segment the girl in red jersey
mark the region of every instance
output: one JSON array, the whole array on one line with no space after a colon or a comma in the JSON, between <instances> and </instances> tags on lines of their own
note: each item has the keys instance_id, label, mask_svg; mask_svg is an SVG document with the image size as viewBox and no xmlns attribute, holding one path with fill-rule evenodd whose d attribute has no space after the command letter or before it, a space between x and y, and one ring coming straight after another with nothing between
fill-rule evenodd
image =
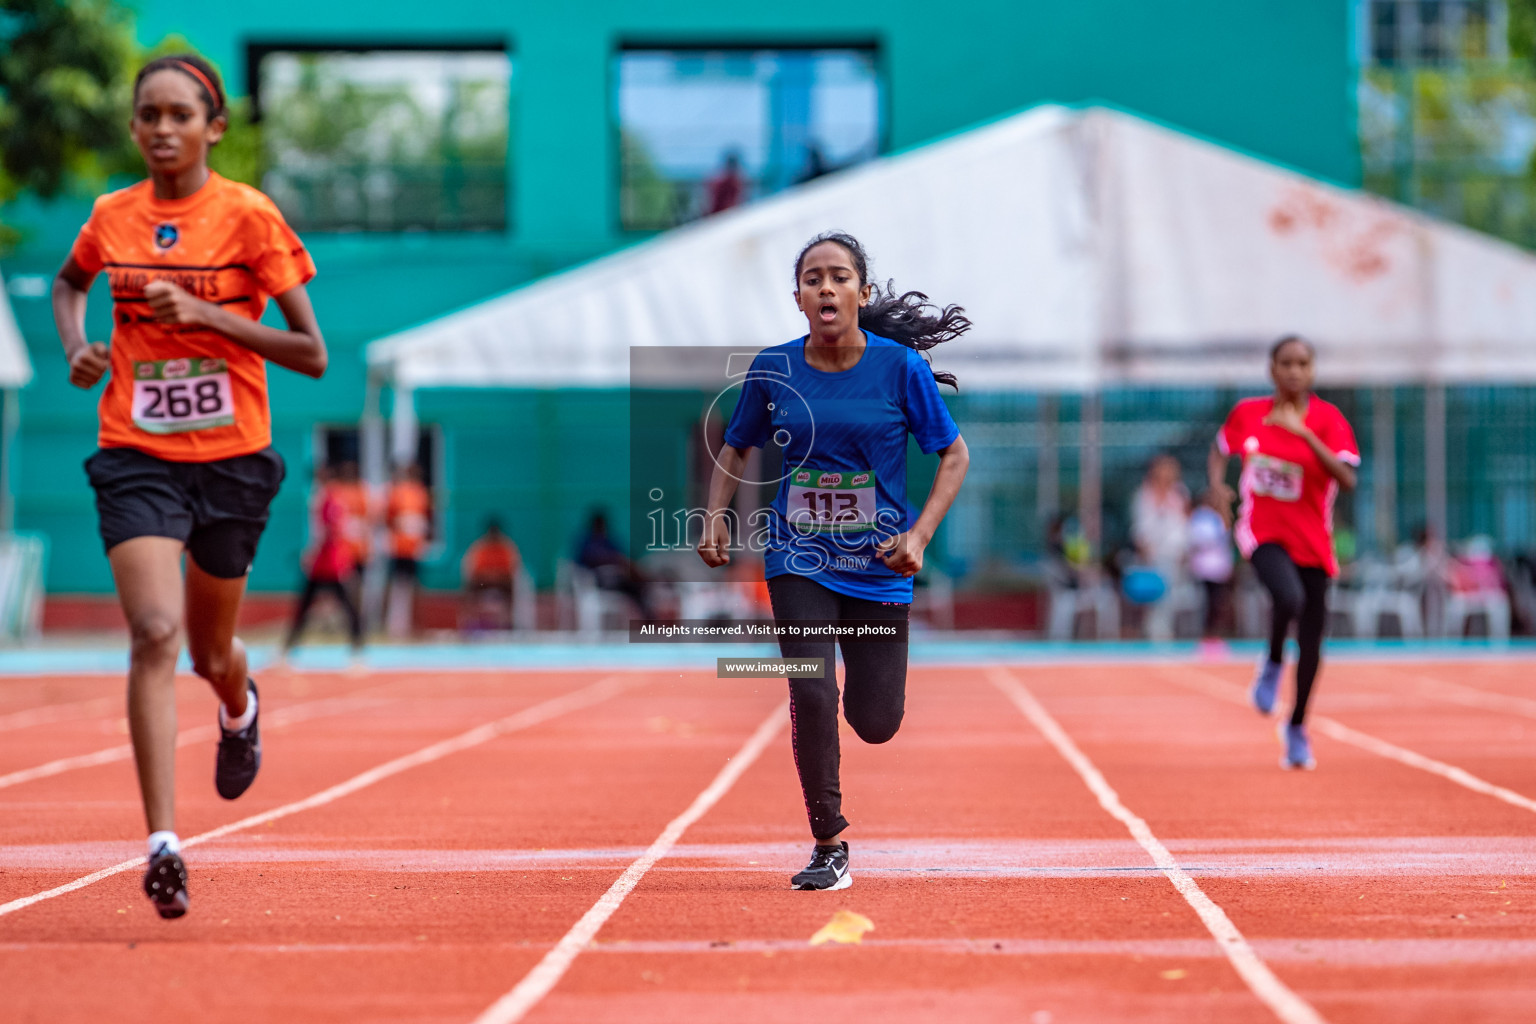
<instances>
[{"instance_id":1,"label":"girl in red jersey","mask_svg":"<svg viewBox=\"0 0 1536 1024\"><path fill-rule=\"evenodd\" d=\"M175 674L183 618L194 672L209 682L221 702L216 788L231 800L249 788L260 766L256 686L248 676L246 652L234 629L251 562L284 473L283 459L271 448L266 362L319 378L327 366L326 348L304 287L316 272L309 255L269 198L209 171L206 158L227 127L224 93L214 70L198 56L154 59L136 76L130 131L150 171L148 180L98 199L53 287L53 310L74 385L88 389L111 372L99 406L99 449L85 464L96 498L101 533L131 637L128 701L130 727L150 837L145 889L162 917L178 918L187 910L186 873L174 824ZM84 327L87 292L103 269L110 279L114 325L110 347L87 339ZM268 298L275 298L289 327L282 331L259 323Z\"/></svg>"},{"instance_id":2,"label":"girl in red jersey","mask_svg":"<svg viewBox=\"0 0 1536 1024\"><path fill-rule=\"evenodd\" d=\"M1339 487L1354 489L1360 456L1352 428L1338 408L1312 394L1315 350L1307 340L1294 335L1281 338L1271 349L1270 374L1276 388L1272 397L1245 399L1234 407L1212 446L1208 461L1209 482L1219 508L1228 516L1234 496L1224 480L1229 456L1241 458L1241 508L1234 532L1239 547L1272 597L1273 611L1269 649L1252 687L1252 702L1263 715L1273 712L1282 668L1284 643L1292 621L1296 621L1299 651L1293 712L1281 729L1284 769L1315 768L1304 723L1307 706L1320 664L1321 645L1326 623L1328 581L1339 572L1332 537L1332 509Z\"/></svg>"}]
</instances>

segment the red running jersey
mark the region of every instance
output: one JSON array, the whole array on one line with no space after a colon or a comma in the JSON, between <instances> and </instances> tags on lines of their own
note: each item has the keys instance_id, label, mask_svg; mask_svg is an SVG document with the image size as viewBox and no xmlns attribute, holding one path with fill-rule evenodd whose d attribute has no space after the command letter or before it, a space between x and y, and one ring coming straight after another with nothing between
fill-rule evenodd
<instances>
[{"instance_id":1,"label":"red running jersey","mask_svg":"<svg viewBox=\"0 0 1536 1024\"><path fill-rule=\"evenodd\" d=\"M1278 543L1300 567L1324 568L1331 577L1339 573L1333 542L1333 506L1339 488L1305 440L1282 428L1262 423L1275 404L1272 397L1241 400L1233 409L1215 440L1222 454L1241 458L1243 467L1240 481L1241 509L1233 534L1245 558L1263 543ZM1359 450L1352 427L1337 407L1315 396L1310 397L1304 423L1338 459L1354 467L1360 464Z\"/></svg>"}]
</instances>

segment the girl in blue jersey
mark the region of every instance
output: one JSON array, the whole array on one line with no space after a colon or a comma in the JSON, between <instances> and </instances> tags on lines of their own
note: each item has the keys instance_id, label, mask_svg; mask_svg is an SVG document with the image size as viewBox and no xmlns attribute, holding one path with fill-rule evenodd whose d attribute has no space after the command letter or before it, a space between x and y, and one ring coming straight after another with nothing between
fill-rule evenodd
<instances>
[{"instance_id":1,"label":"girl in blue jersey","mask_svg":"<svg viewBox=\"0 0 1536 1024\"><path fill-rule=\"evenodd\" d=\"M869 280L867 256L855 238L831 232L809 242L795 264L795 298L810 327L806 337L759 352L748 373L721 448L709 490L709 520L698 550L706 565L720 566L730 562L731 531L727 513L751 449L774 444L783 449L784 473L770 510L754 528L764 543L765 571L776 624L872 624L896 638L875 640L780 636L784 658L822 658L822 676L790 679L792 743L815 845L809 866L791 879L797 889L843 889L852 883L839 784L838 691L835 667L838 644L845 662L844 711L851 728L866 742L881 743L893 738L903 717L907 659L906 629L914 576L922 567L925 548L954 500L968 468L968 450L938 392L938 382L955 386L955 377L933 371L919 351L960 335L971 326L959 307L934 308L921 293L880 292ZM925 454L940 454L938 473L920 515L906 501L906 456L909 433Z\"/></svg>"}]
</instances>

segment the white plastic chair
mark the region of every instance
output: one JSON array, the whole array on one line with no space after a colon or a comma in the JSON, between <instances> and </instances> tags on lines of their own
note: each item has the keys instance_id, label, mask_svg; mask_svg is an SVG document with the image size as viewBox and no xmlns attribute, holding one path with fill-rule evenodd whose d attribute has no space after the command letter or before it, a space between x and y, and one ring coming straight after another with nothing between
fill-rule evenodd
<instances>
[{"instance_id":1,"label":"white plastic chair","mask_svg":"<svg viewBox=\"0 0 1536 1024\"><path fill-rule=\"evenodd\" d=\"M568 560L561 560L557 566L557 592L560 602L562 628L573 629L582 634L596 634L601 632L609 618L626 622L634 610L626 594L597 587L595 575L591 571Z\"/></svg>"},{"instance_id":2,"label":"white plastic chair","mask_svg":"<svg viewBox=\"0 0 1536 1024\"><path fill-rule=\"evenodd\" d=\"M1068 641L1074 638L1077 619L1082 614L1091 612L1094 616L1096 632L1099 639L1116 639L1120 632L1120 598L1115 589L1103 580L1094 580L1074 589L1051 579L1049 593L1049 609L1047 635L1052 640Z\"/></svg>"},{"instance_id":3,"label":"white plastic chair","mask_svg":"<svg viewBox=\"0 0 1536 1024\"><path fill-rule=\"evenodd\" d=\"M1474 615L1483 614L1488 622L1488 634L1491 639L1503 640L1508 639L1510 632L1511 611L1508 596L1501 590L1481 590L1470 592L1451 592L1445 601L1444 621L1448 636L1459 638L1464 636L1468 622Z\"/></svg>"}]
</instances>

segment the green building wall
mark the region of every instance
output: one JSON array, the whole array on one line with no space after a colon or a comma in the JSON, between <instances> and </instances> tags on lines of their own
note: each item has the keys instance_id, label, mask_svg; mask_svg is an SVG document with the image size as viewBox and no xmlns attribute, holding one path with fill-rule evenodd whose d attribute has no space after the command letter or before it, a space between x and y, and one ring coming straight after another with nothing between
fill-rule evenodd
<instances>
[{"instance_id":1,"label":"green building wall","mask_svg":"<svg viewBox=\"0 0 1536 1024\"><path fill-rule=\"evenodd\" d=\"M1349 3L1339 0L1235 4L1227 0L1075 0L1071 3L961 0L938 6L913 0L810 10L780 3L593 0L579 5L440 1L427 7L390 0L268 1L256 6L138 0L136 33L146 46L178 33L217 63L236 94L246 79L245 47L252 43L367 45L481 41L505 45L513 58L515 125L509 156L511 227L502 235L306 235L321 273L310 289L332 352L330 372L318 383L273 369L274 443L288 461L289 475L252 575L253 590L285 589L296 580L314 424L356 424L365 399L362 348L370 341L640 239L618 229L613 57L624 45L872 45L882 74L886 151L911 147L1036 102L1104 100L1346 185L1358 181ZM447 508L444 558L427 572L428 585L451 586L460 554L488 513L500 514L547 586L557 554L568 550L587 508L623 505L627 413L622 394L447 391L418 395L418 416L442 431ZM111 581L97 541L92 500L80 465L93 448L96 397L68 386L46 298L12 297L38 376L23 394L17 481L17 525L53 538L47 586L55 592L105 592ZM88 211L88 196L45 205L21 200L5 213L28 239L3 268L7 276L54 273ZM104 288L97 287L87 320L93 337L106 338L110 325Z\"/></svg>"}]
</instances>

